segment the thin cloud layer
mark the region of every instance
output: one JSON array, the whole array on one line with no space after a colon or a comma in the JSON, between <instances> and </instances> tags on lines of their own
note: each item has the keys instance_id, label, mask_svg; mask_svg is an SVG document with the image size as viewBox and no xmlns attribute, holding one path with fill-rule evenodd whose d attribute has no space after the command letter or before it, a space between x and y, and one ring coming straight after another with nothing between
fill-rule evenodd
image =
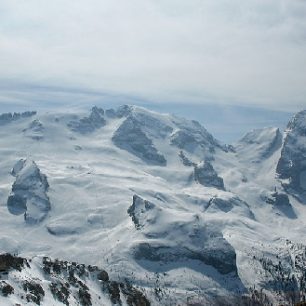
<instances>
[{"instance_id":1,"label":"thin cloud layer","mask_svg":"<svg viewBox=\"0 0 306 306\"><path fill-rule=\"evenodd\" d=\"M54 0L49 2L34 0L2 0L0 6L0 79L18 91L18 84L27 83L54 86L81 88L88 90L135 95L151 100L201 103L208 102L216 102L232 104L247 104L286 109L298 109L306 106L306 0L188 0L98 0Z\"/></svg>"}]
</instances>

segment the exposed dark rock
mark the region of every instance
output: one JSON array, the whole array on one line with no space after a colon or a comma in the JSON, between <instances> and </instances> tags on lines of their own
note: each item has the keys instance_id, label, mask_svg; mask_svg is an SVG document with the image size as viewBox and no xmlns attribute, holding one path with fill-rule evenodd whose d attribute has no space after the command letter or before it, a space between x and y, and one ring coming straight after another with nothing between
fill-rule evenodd
<instances>
[{"instance_id":1,"label":"exposed dark rock","mask_svg":"<svg viewBox=\"0 0 306 306\"><path fill-rule=\"evenodd\" d=\"M287 194L283 193L281 193L275 192L271 194L271 198L266 199L267 203L272 204L276 206L287 206L291 205Z\"/></svg>"},{"instance_id":2,"label":"exposed dark rock","mask_svg":"<svg viewBox=\"0 0 306 306\"><path fill-rule=\"evenodd\" d=\"M101 108L94 106L91 111L90 115L87 117L82 118L78 120L69 121L68 126L72 131L77 132L82 134L86 134L91 133L98 129L106 125L106 121L104 118L104 110Z\"/></svg>"},{"instance_id":3,"label":"exposed dark rock","mask_svg":"<svg viewBox=\"0 0 306 306\"><path fill-rule=\"evenodd\" d=\"M4 113L0 115L0 125L6 124L19 119L24 118L28 118L33 116L36 115L36 111L25 111L27 112L19 113Z\"/></svg>"},{"instance_id":4,"label":"exposed dark rock","mask_svg":"<svg viewBox=\"0 0 306 306\"><path fill-rule=\"evenodd\" d=\"M13 168L12 167L11 174L12 176L16 177L19 172L21 171L24 166L26 162L26 159L19 159L21 160L17 161Z\"/></svg>"},{"instance_id":5,"label":"exposed dark rock","mask_svg":"<svg viewBox=\"0 0 306 306\"><path fill-rule=\"evenodd\" d=\"M96 266L88 265L88 267L87 267L89 272L95 272L99 270L100 269Z\"/></svg>"},{"instance_id":6,"label":"exposed dark rock","mask_svg":"<svg viewBox=\"0 0 306 306\"><path fill-rule=\"evenodd\" d=\"M199 122L192 120L194 121L185 121L185 123L177 122L173 122L180 128L175 133L171 135L171 144L187 152L193 153L197 152L201 153L205 155L207 159L209 158L213 158L212 156L216 148L219 148L225 151L225 147L220 144Z\"/></svg>"},{"instance_id":7,"label":"exposed dark rock","mask_svg":"<svg viewBox=\"0 0 306 306\"><path fill-rule=\"evenodd\" d=\"M214 169L212 165L209 161L205 161L195 166L194 171L194 176L196 181L198 182L202 185L208 187L214 187L221 190L225 190L224 183L222 178L218 176L217 172Z\"/></svg>"},{"instance_id":8,"label":"exposed dark rock","mask_svg":"<svg viewBox=\"0 0 306 306\"><path fill-rule=\"evenodd\" d=\"M11 285L4 281L1 281L0 284L0 292L2 295L2 296L6 297L14 293L14 289Z\"/></svg>"},{"instance_id":9,"label":"exposed dark rock","mask_svg":"<svg viewBox=\"0 0 306 306\"><path fill-rule=\"evenodd\" d=\"M70 293L69 288L69 284L67 283L63 283L59 282L57 283L52 282L50 285L50 290L54 298L64 304L68 306L69 304L69 297Z\"/></svg>"},{"instance_id":10,"label":"exposed dark rock","mask_svg":"<svg viewBox=\"0 0 306 306\"><path fill-rule=\"evenodd\" d=\"M296 114L290 121L287 127L286 131L286 135L282 149L280 158L278 162L276 171L280 179L288 180L288 183L284 183L285 188L290 191L290 189L294 190L299 193L306 193L306 109Z\"/></svg>"},{"instance_id":11,"label":"exposed dark rock","mask_svg":"<svg viewBox=\"0 0 306 306\"><path fill-rule=\"evenodd\" d=\"M132 116L129 116L121 125L114 134L112 138L113 143L118 147L131 153L148 163L156 165L165 166L166 164L166 160L164 156L157 151L153 144L151 139L142 131L141 126Z\"/></svg>"},{"instance_id":12,"label":"exposed dark rock","mask_svg":"<svg viewBox=\"0 0 306 306\"><path fill-rule=\"evenodd\" d=\"M140 110L135 110L132 115L134 120L137 121L138 124L145 133L149 136L153 138L160 138L164 139L168 136L173 132L173 128L163 121L159 116L155 117L156 114L152 112L144 112Z\"/></svg>"},{"instance_id":13,"label":"exposed dark rock","mask_svg":"<svg viewBox=\"0 0 306 306\"><path fill-rule=\"evenodd\" d=\"M4 254L0 254L0 273L3 272L9 272L11 269L20 271L23 269L25 265L28 266L28 263L26 259L19 257L11 255L11 254L6 253Z\"/></svg>"},{"instance_id":14,"label":"exposed dark rock","mask_svg":"<svg viewBox=\"0 0 306 306\"><path fill-rule=\"evenodd\" d=\"M123 105L121 106L117 109L116 114L118 118L126 117L131 114L132 110L132 107L128 105Z\"/></svg>"},{"instance_id":15,"label":"exposed dark rock","mask_svg":"<svg viewBox=\"0 0 306 306\"><path fill-rule=\"evenodd\" d=\"M33 281L24 281L23 284L23 288L25 292L29 292L26 296L28 302L32 301L38 305L40 305L41 302L45 294L44 290L40 284L36 283Z\"/></svg>"},{"instance_id":16,"label":"exposed dark rock","mask_svg":"<svg viewBox=\"0 0 306 306\"><path fill-rule=\"evenodd\" d=\"M218 197L214 197L209 200L209 201L205 208L204 207L205 212L209 212L222 211L226 213L233 211L237 214L241 214L249 218L254 220L256 218L255 217L248 204L240 199L239 197L223 198Z\"/></svg>"},{"instance_id":17,"label":"exposed dark rock","mask_svg":"<svg viewBox=\"0 0 306 306\"><path fill-rule=\"evenodd\" d=\"M28 160L21 160L16 163L11 172L14 177L17 177L12 187L12 192L8 199L7 204L8 209L12 214L17 215L24 214L25 221L29 224L34 224L43 220L47 215L51 207L47 192L49 185L46 176L40 172L40 170L34 161Z\"/></svg>"},{"instance_id":18,"label":"exposed dark rock","mask_svg":"<svg viewBox=\"0 0 306 306\"><path fill-rule=\"evenodd\" d=\"M146 213L151 210L155 208L154 204L148 201L143 199L137 195L133 195L133 202L132 204L127 211L132 220L135 225L136 229L139 229L145 225Z\"/></svg>"},{"instance_id":19,"label":"exposed dark rock","mask_svg":"<svg viewBox=\"0 0 306 306\"><path fill-rule=\"evenodd\" d=\"M97 285L101 287L101 293L108 297L112 304L117 305L122 305L121 295L124 295L128 305L139 306L146 306L150 304L145 295L134 287L127 281L121 282L111 281L107 272L96 266L88 266L74 262L62 261L57 259L53 260L48 257L43 257L41 261L41 266L42 270L40 274L39 278L31 278L31 267L27 264L27 260L8 254L2 254L0 257L0 273L6 272L8 275L11 269L21 270L26 264L28 268L26 276L24 274L14 275L18 285L15 289L5 281L0 281L0 293L4 296L15 293L21 298L32 304L43 305L45 293L40 281L47 285L55 300L59 301L65 305L70 305L70 300L79 305L86 306L90 306L93 304L92 295L97 293L88 285L95 281ZM17 289L22 289L26 294L19 294ZM44 275L45 279L41 279ZM36 258L35 262L38 263Z\"/></svg>"},{"instance_id":20,"label":"exposed dark rock","mask_svg":"<svg viewBox=\"0 0 306 306\"><path fill-rule=\"evenodd\" d=\"M183 151L180 151L179 156L183 164L184 165L189 167L192 166L194 166L195 168L196 164L191 161L184 153Z\"/></svg>"},{"instance_id":21,"label":"exposed dark rock","mask_svg":"<svg viewBox=\"0 0 306 306\"><path fill-rule=\"evenodd\" d=\"M145 297L143 293L138 290L137 290L130 285L128 284L122 284L121 289L122 292L126 298L127 304L130 306L149 306L151 305L147 298Z\"/></svg>"},{"instance_id":22,"label":"exposed dark rock","mask_svg":"<svg viewBox=\"0 0 306 306\"><path fill-rule=\"evenodd\" d=\"M12 195L10 195L7 201L7 205L9 210L12 214L17 215L23 214L27 211L27 207L26 202L27 202L26 198L20 195L16 194Z\"/></svg>"},{"instance_id":23,"label":"exposed dark rock","mask_svg":"<svg viewBox=\"0 0 306 306\"><path fill-rule=\"evenodd\" d=\"M103 282L107 282L109 281L109 277L108 273L104 270L101 270L97 275L97 279L103 281Z\"/></svg>"},{"instance_id":24,"label":"exposed dark rock","mask_svg":"<svg viewBox=\"0 0 306 306\"><path fill-rule=\"evenodd\" d=\"M208 265L213 266L216 270L222 274L232 273L237 274L236 258L236 254L234 250L220 234L215 233L216 237L207 241L207 245L202 249L195 250L179 245L171 247L162 245L155 243L139 243L134 253L135 260L142 260L144 259L153 262L157 262L165 264L168 264L172 262L184 262L189 259L196 260Z\"/></svg>"},{"instance_id":25,"label":"exposed dark rock","mask_svg":"<svg viewBox=\"0 0 306 306\"><path fill-rule=\"evenodd\" d=\"M120 292L119 284L116 282L113 281L108 284L108 289L110 296L110 298L113 304L117 304L121 305Z\"/></svg>"},{"instance_id":26,"label":"exposed dark rock","mask_svg":"<svg viewBox=\"0 0 306 306\"><path fill-rule=\"evenodd\" d=\"M294 219L297 217L289 200L289 198L287 194L276 191L271 194L271 197L267 197L266 202L269 204L271 204L289 218L293 218Z\"/></svg>"},{"instance_id":27,"label":"exposed dark rock","mask_svg":"<svg viewBox=\"0 0 306 306\"><path fill-rule=\"evenodd\" d=\"M109 118L116 118L117 116L117 114L115 110L113 109L108 109L105 111L105 115Z\"/></svg>"},{"instance_id":28,"label":"exposed dark rock","mask_svg":"<svg viewBox=\"0 0 306 306\"><path fill-rule=\"evenodd\" d=\"M80 288L78 292L79 300L81 305L84 306L91 306L92 304L91 300L91 296L87 289L81 288Z\"/></svg>"},{"instance_id":29,"label":"exposed dark rock","mask_svg":"<svg viewBox=\"0 0 306 306\"><path fill-rule=\"evenodd\" d=\"M236 150L234 146L232 145L225 145L224 148L226 152L236 153Z\"/></svg>"}]
</instances>

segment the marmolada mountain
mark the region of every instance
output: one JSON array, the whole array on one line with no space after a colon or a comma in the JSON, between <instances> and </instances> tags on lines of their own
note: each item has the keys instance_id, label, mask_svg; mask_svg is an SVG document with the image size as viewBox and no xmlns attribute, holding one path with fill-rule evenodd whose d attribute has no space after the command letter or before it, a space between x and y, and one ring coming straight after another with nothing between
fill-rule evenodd
<instances>
[{"instance_id":1,"label":"marmolada mountain","mask_svg":"<svg viewBox=\"0 0 306 306\"><path fill-rule=\"evenodd\" d=\"M158 113L139 107L124 105L115 110L94 107L87 113L38 113L31 111L20 113L7 113L0 115L0 231L0 305L121 305L136 306L159 305L296 305L306 299L306 111L299 112L290 120L284 133L275 126L251 131L235 144L227 145L218 141L198 122Z\"/></svg>"}]
</instances>

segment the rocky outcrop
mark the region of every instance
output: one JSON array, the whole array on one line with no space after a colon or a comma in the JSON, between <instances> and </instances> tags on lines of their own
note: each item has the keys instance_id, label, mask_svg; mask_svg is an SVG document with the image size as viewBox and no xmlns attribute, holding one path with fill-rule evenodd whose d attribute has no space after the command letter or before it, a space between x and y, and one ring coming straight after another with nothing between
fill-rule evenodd
<instances>
[{"instance_id":1,"label":"rocky outcrop","mask_svg":"<svg viewBox=\"0 0 306 306\"><path fill-rule=\"evenodd\" d=\"M185 154L183 151L180 151L179 153L179 157L184 166L190 167L191 166L195 167L197 165L191 161Z\"/></svg>"},{"instance_id":2,"label":"rocky outcrop","mask_svg":"<svg viewBox=\"0 0 306 306\"><path fill-rule=\"evenodd\" d=\"M112 138L113 143L118 147L129 152L138 157L147 163L155 165L164 166L166 165L166 160L164 156L155 148L152 141L142 130L141 126L138 121L131 116L129 116L121 125L114 134Z\"/></svg>"},{"instance_id":3,"label":"rocky outcrop","mask_svg":"<svg viewBox=\"0 0 306 306\"><path fill-rule=\"evenodd\" d=\"M212 165L209 161L204 161L206 162L202 162L194 167L194 176L196 181L202 185L208 187L213 187L221 190L225 190L224 183L222 178L218 176L217 172L214 169Z\"/></svg>"},{"instance_id":4,"label":"rocky outcrop","mask_svg":"<svg viewBox=\"0 0 306 306\"><path fill-rule=\"evenodd\" d=\"M40 284L32 280L32 281L25 280L22 285L23 289L26 294L26 298L27 302L32 302L38 305L41 305L41 303L45 295L45 291L44 290Z\"/></svg>"},{"instance_id":5,"label":"rocky outcrop","mask_svg":"<svg viewBox=\"0 0 306 306\"><path fill-rule=\"evenodd\" d=\"M47 195L47 191L49 187L46 176L42 173L34 161L21 159L17 162L11 171L12 175L16 177L16 179L12 187L12 191L7 201L7 206L10 213L17 215L24 214L25 222L31 224L37 223L43 220L47 215L51 207L49 199Z\"/></svg>"},{"instance_id":6,"label":"rocky outcrop","mask_svg":"<svg viewBox=\"0 0 306 306\"><path fill-rule=\"evenodd\" d=\"M265 201L270 204L272 204L278 207L292 206L291 205L287 194L283 193L280 193L276 191L277 192L272 193L270 198L269 198Z\"/></svg>"},{"instance_id":7,"label":"rocky outcrop","mask_svg":"<svg viewBox=\"0 0 306 306\"><path fill-rule=\"evenodd\" d=\"M155 242L143 242L137 245L134 250L134 258L139 261L144 260L161 264L165 266L174 262L178 265L184 266L185 263L191 260L201 262L202 264L214 267L220 274L226 274L230 273L237 274L236 257L235 251L227 241L225 240L220 232L212 231L205 233L206 239L202 241L204 247L197 247L183 244L167 245ZM207 235L212 235L209 239Z\"/></svg>"},{"instance_id":8,"label":"rocky outcrop","mask_svg":"<svg viewBox=\"0 0 306 306\"><path fill-rule=\"evenodd\" d=\"M117 108L119 109L116 110L116 114L118 118L126 117L130 115L132 111L132 106L128 105L123 105Z\"/></svg>"},{"instance_id":9,"label":"rocky outcrop","mask_svg":"<svg viewBox=\"0 0 306 306\"><path fill-rule=\"evenodd\" d=\"M250 207L246 202L242 201L239 197L230 195L223 196L225 197L214 197L209 200L208 204L204 207L204 211L207 213L211 213L222 212L227 213L231 212L236 214L237 215L243 216L254 220L256 218L255 217Z\"/></svg>"},{"instance_id":10,"label":"rocky outcrop","mask_svg":"<svg viewBox=\"0 0 306 306\"><path fill-rule=\"evenodd\" d=\"M111 279L106 271L96 266L81 264L74 262L62 261L57 259L53 260L48 257L36 257L28 260L9 254L0 254L0 267L5 267L7 281L0 281L0 295L7 298L7 306L12 301L24 304L26 302L32 305L52 305L59 302L65 305L99 306L105 303L116 305L143 306L150 306L150 302L144 293L135 287L127 280L120 282ZM13 272L12 270L16 265L17 262L18 269ZM0 273L4 273L1 269ZM46 299L48 295L48 302ZM54 300L52 303L52 296Z\"/></svg>"},{"instance_id":11,"label":"rocky outcrop","mask_svg":"<svg viewBox=\"0 0 306 306\"><path fill-rule=\"evenodd\" d=\"M7 297L12 294L14 293L14 289L11 285L4 281L0 281L0 294L5 297Z\"/></svg>"},{"instance_id":12,"label":"rocky outcrop","mask_svg":"<svg viewBox=\"0 0 306 306\"><path fill-rule=\"evenodd\" d=\"M42 140L44 136L44 127L40 120L36 119L29 124L29 127L23 130L25 136L30 138L34 140Z\"/></svg>"},{"instance_id":13,"label":"rocky outcrop","mask_svg":"<svg viewBox=\"0 0 306 306\"><path fill-rule=\"evenodd\" d=\"M133 113L132 115L135 121L137 121L139 125L145 133L151 137L159 139L164 139L168 136L173 132L173 129L165 119L161 116L160 115L153 112L145 111L142 109L136 109Z\"/></svg>"},{"instance_id":14,"label":"rocky outcrop","mask_svg":"<svg viewBox=\"0 0 306 306\"><path fill-rule=\"evenodd\" d=\"M176 215L172 215L169 211L134 194L132 206L128 210L137 230L141 230L144 235L147 239L133 246L132 251L134 258L147 269L155 269L155 264L164 266L167 271L168 265L171 270L171 263L175 262L177 266L182 266L191 261L196 261L202 264L214 267L220 274L237 273L236 260L236 253L232 246L227 242L222 233L216 226L206 226L201 218L197 215L185 216L183 220L179 219ZM142 260L149 261L146 263Z\"/></svg>"},{"instance_id":15,"label":"rocky outcrop","mask_svg":"<svg viewBox=\"0 0 306 306\"><path fill-rule=\"evenodd\" d=\"M213 158L212 156L214 153L216 148L219 148L225 151L227 151L226 147L221 145L199 122L195 121L179 120L174 121L178 129L172 134L170 140L171 144L179 148L180 149L190 153L198 153L203 155L207 158Z\"/></svg>"},{"instance_id":16,"label":"rocky outcrop","mask_svg":"<svg viewBox=\"0 0 306 306\"><path fill-rule=\"evenodd\" d=\"M281 156L278 162L276 170L279 178L286 181L283 182L284 187L288 190L293 190L296 192L306 194L306 110L305 110L298 113L293 117L289 123L285 132L285 138L281 153Z\"/></svg>"},{"instance_id":17,"label":"rocky outcrop","mask_svg":"<svg viewBox=\"0 0 306 306\"><path fill-rule=\"evenodd\" d=\"M94 106L91 111L90 115L88 117L84 117L78 120L73 120L68 123L68 127L73 131L82 134L86 134L91 133L98 129L106 125L106 121L104 117L104 110L101 108Z\"/></svg>"},{"instance_id":18,"label":"rocky outcrop","mask_svg":"<svg viewBox=\"0 0 306 306\"><path fill-rule=\"evenodd\" d=\"M137 195L133 195L133 202L132 204L127 211L133 222L137 230L145 226L146 222L147 222L149 218L151 223L153 222L154 218L150 217L155 206L154 204L148 201L143 199Z\"/></svg>"},{"instance_id":19,"label":"rocky outcrop","mask_svg":"<svg viewBox=\"0 0 306 306\"><path fill-rule=\"evenodd\" d=\"M105 110L105 114L107 117L112 119L117 117L117 114L115 110L111 108L112 109L107 109Z\"/></svg>"},{"instance_id":20,"label":"rocky outcrop","mask_svg":"<svg viewBox=\"0 0 306 306\"><path fill-rule=\"evenodd\" d=\"M35 111L25 111L27 112L19 113L15 113L17 112L11 113L4 113L0 115L0 125L2 125L10 123L10 122L18 120L24 118L28 118L33 116L36 115L37 112Z\"/></svg>"},{"instance_id":21,"label":"rocky outcrop","mask_svg":"<svg viewBox=\"0 0 306 306\"><path fill-rule=\"evenodd\" d=\"M28 261L24 258L16 256L14 256L8 253L3 253L5 254L0 254L0 273L7 273L12 270L15 270L20 271L25 267L29 266Z\"/></svg>"},{"instance_id":22,"label":"rocky outcrop","mask_svg":"<svg viewBox=\"0 0 306 306\"><path fill-rule=\"evenodd\" d=\"M266 198L266 202L269 204L273 205L273 207L277 209L285 215L290 218L294 219L297 217L290 202L289 198L287 194L282 192L279 192L275 190L275 192L271 193L271 196Z\"/></svg>"}]
</instances>

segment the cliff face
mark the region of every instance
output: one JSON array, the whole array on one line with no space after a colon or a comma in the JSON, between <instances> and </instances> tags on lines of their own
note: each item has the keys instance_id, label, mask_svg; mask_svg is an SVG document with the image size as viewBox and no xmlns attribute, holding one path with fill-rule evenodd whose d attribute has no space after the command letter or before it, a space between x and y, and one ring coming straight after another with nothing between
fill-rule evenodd
<instances>
[{"instance_id":1,"label":"cliff face","mask_svg":"<svg viewBox=\"0 0 306 306\"><path fill-rule=\"evenodd\" d=\"M277 165L277 173L280 179L287 180L284 183L286 187L302 193L306 193L306 111L301 111L294 116L290 121L285 132L285 137L284 142L281 153L281 157Z\"/></svg>"}]
</instances>

